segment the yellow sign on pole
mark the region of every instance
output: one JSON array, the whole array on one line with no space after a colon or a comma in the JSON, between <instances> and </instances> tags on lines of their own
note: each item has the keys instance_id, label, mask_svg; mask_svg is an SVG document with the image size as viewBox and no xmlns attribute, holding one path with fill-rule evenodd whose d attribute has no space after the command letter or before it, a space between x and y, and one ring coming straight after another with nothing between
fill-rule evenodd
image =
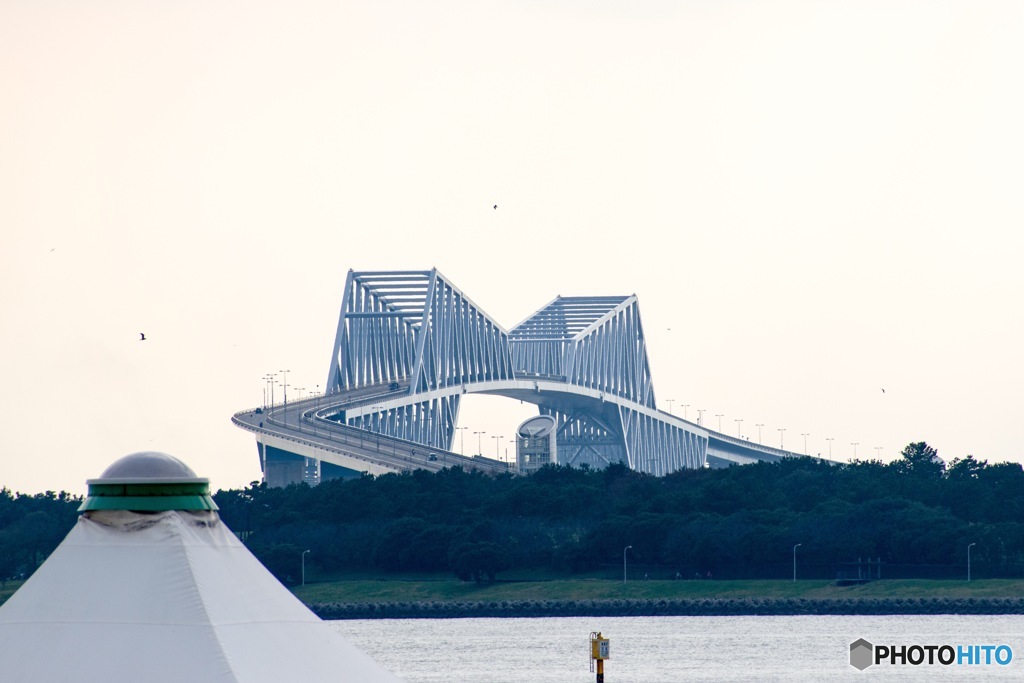
<instances>
[{"instance_id":1,"label":"yellow sign on pole","mask_svg":"<svg viewBox=\"0 0 1024 683\"><path fill-rule=\"evenodd\" d=\"M603 638L601 632L593 632L590 634L591 650L591 671L594 672L596 661L596 683L604 683L604 660L610 659L610 654L609 639Z\"/></svg>"}]
</instances>

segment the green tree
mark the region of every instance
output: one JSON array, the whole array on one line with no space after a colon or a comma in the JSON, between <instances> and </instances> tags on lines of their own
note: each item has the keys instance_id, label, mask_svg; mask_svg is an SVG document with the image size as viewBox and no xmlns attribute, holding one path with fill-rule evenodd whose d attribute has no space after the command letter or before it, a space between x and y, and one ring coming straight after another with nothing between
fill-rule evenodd
<instances>
[{"instance_id":1,"label":"green tree","mask_svg":"<svg viewBox=\"0 0 1024 683\"><path fill-rule=\"evenodd\" d=\"M937 450L922 441L908 444L901 452L901 460L892 463L898 472L924 478L937 478L942 476L945 470L945 464L938 455Z\"/></svg>"},{"instance_id":2,"label":"green tree","mask_svg":"<svg viewBox=\"0 0 1024 683\"><path fill-rule=\"evenodd\" d=\"M465 581L473 580L480 584L486 579L493 583L498 572L509 567L507 555L498 544L490 542L463 542L454 546L449 553L449 565L457 577Z\"/></svg>"}]
</instances>

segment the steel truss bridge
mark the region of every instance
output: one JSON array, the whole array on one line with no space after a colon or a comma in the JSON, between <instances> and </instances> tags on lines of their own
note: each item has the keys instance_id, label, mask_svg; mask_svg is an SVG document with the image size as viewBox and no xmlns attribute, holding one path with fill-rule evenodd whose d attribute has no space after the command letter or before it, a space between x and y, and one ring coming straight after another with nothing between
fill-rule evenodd
<instances>
[{"instance_id":1,"label":"steel truss bridge","mask_svg":"<svg viewBox=\"0 0 1024 683\"><path fill-rule=\"evenodd\" d=\"M378 473L459 465L472 469L507 471L507 464L481 457L468 458L452 452L462 397L469 394L499 395L537 405L540 413L556 419L559 464L603 467L619 461L636 470L661 476L682 469L747 463L798 455L722 434L657 409L637 296L556 297L509 331L487 314L437 270L424 271L348 272L324 395L236 413L234 423L256 434L263 473L269 485L325 479L362 472Z\"/></svg>"}]
</instances>

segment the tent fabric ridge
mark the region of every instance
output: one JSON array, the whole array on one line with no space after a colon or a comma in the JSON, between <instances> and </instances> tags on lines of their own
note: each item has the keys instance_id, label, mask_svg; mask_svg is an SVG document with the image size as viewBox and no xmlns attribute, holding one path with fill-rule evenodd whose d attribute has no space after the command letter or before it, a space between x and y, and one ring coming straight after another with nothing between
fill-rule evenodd
<instances>
[{"instance_id":1,"label":"tent fabric ridge","mask_svg":"<svg viewBox=\"0 0 1024 683\"><path fill-rule=\"evenodd\" d=\"M207 621L210 625L216 645L217 652L227 669L231 678L237 681L241 680L239 673L228 655L227 649L222 641L216 628L212 628L213 622L206 601L200 596L199 604ZM179 547L184 553L188 568L194 578L197 574L194 559L190 549L194 547L199 547L200 544L183 544ZM185 521L181 512L171 512L168 516L173 517L180 523ZM192 583L198 593L198 581ZM180 527L175 529L175 533L180 535L181 531Z\"/></svg>"}]
</instances>

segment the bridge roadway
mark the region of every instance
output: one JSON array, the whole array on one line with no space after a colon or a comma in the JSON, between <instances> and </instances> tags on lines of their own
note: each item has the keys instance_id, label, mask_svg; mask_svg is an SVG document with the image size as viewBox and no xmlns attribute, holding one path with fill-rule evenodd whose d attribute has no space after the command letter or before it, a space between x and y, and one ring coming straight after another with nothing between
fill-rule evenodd
<instances>
[{"instance_id":1,"label":"bridge roadway","mask_svg":"<svg viewBox=\"0 0 1024 683\"><path fill-rule=\"evenodd\" d=\"M428 447L420 443L346 425L329 418L344 411L349 418L370 414L453 393L497 394L539 405L565 406L567 397L580 406L592 409L601 406L614 409L614 397L606 397L602 392L535 375L525 379L475 383L409 396L406 384L393 391L381 383L340 394L320 395L235 414L231 420L238 426L254 433L259 444L355 470L376 474L424 469L434 471L458 465L466 469L496 473L509 471L510 464L482 456L469 457L442 449ZM711 430L668 413L634 404L633 408L707 438L706 464L712 468L800 456L796 453L758 444Z\"/></svg>"},{"instance_id":2,"label":"bridge roadway","mask_svg":"<svg viewBox=\"0 0 1024 683\"><path fill-rule=\"evenodd\" d=\"M389 393L386 386L373 386L329 398L322 395L237 413L231 418L234 424L255 434L258 444L355 470L376 474L424 469L434 471L458 465L465 469L497 473L510 471L505 463L486 457L468 457L441 449L431 448L418 443L346 425L320 416L357 405L374 404Z\"/></svg>"}]
</instances>

